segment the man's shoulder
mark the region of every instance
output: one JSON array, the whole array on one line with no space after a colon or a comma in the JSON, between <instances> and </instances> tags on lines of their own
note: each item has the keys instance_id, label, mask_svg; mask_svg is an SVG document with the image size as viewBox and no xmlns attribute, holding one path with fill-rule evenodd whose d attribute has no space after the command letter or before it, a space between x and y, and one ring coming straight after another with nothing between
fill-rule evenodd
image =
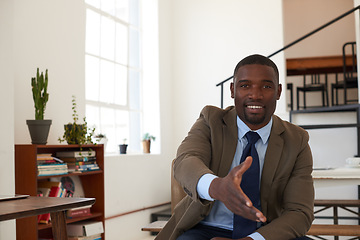
<instances>
[{"instance_id":1,"label":"man's shoulder","mask_svg":"<svg viewBox=\"0 0 360 240\"><path fill-rule=\"evenodd\" d=\"M223 118L225 115L232 114L235 110L234 106L230 106L224 109L215 106L209 105L207 105L202 109L201 114L207 117L212 118Z\"/></svg>"},{"instance_id":2,"label":"man's shoulder","mask_svg":"<svg viewBox=\"0 0 360 240\"><path fill-rule=\"evenodd\" d=\"M307 131L304 129L294 124L282 119L279 117L275 115L273 117L274 125L273 125L277 131L284 132L287 134L304 135L308 135Z\"/></svg>"}]
</instances>

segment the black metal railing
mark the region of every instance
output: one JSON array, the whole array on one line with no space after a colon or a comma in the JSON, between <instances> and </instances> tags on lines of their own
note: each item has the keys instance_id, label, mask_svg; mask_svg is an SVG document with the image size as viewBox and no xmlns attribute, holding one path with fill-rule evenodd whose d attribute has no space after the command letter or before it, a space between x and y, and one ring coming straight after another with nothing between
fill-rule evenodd
<instances>
[{"instance_id":1,"label":"black metal railing","mask_svg":"<svg viewBox=\"0 0 360 240\"><path fill-rule=\"evenodd\" d=\"M341 19L354 12L360 9L360 5L352 9L337 17L323 25L319 27L307 34L292 42L288 44L282 48L267 56L269 58L285 50L290 47L307 38L325 28ZM230 77L229 77L217 84L216 83L216 87L220 86L221 88L221 108L223 108L223 85L229 80L233 78L233 76L232 76Z\"/></svg>"}]
</instances>

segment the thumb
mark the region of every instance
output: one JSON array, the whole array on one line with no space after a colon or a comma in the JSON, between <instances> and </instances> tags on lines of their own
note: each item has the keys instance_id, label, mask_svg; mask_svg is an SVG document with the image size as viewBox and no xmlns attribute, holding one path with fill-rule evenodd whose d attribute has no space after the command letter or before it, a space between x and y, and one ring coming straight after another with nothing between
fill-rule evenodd
<instances>
[{"instance_id":1,"label":"thumb","mask_svg":"<svg viewBox=\"0 0 360 240\"><path fill-rule=\"evenodd\" d=\"M248 170L252 163L252 159L253 160L251 156L248 156L241 164L234 169L235 171L235 176L238 177L242 177L243 174Z\"/></svg>"}]
</instances>

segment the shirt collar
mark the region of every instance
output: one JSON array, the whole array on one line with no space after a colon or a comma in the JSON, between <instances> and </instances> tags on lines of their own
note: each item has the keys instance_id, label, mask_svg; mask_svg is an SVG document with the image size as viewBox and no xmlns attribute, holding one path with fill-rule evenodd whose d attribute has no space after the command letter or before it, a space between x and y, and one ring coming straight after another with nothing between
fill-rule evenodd
<instances>
[{"instance_id":1,"label":"shirt collar","mask_svg":"<svg viewBox=\"0 0 360 240\"><path fill-rule=\"evenodd\" d=\"M256 132L257 132L265 145L268 140L270 135L270 134L272 126L272 122L273 122L272 118L271 118L268 124L261 128L255 131ZM238 136L239 140L243 138L248 131L252 131L239 117L238 115L237 118Z\"/></svg>"}]
</instances>

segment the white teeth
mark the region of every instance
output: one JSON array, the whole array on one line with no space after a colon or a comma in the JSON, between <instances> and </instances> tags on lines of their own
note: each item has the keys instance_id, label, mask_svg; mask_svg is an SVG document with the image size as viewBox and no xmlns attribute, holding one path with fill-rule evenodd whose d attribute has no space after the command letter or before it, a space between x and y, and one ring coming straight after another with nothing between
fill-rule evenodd
<instances>
[{"instance_id":1,"label":"white teeth","mask_svg":"<svg viewBox=\"0 0 360 240\"><path fill-rule=\"evenodd\" d=\"M259 109L263 107L259 106L247 106L247 108L255 109Z\"/></svg>"}]
</instances>

